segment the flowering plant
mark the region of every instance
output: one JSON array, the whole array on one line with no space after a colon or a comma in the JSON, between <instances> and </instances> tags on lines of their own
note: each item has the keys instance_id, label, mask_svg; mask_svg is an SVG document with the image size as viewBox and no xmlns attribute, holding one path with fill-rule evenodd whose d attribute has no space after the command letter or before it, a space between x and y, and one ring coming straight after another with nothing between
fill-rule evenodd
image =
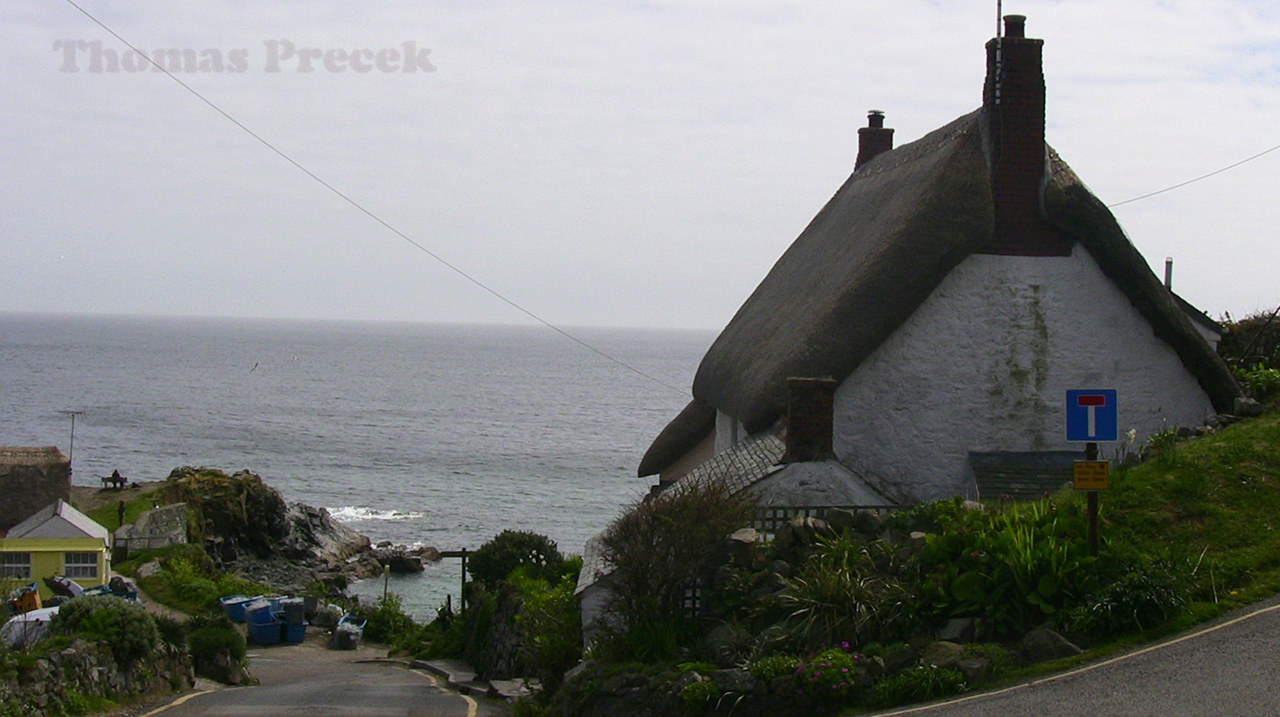
<instances>
[{"instance_id":1,"label":"flowering plant","mask_svg":"<svg viewBox=\"0 0 1280 717\"><path fill-rule=\"evenodd\" d=\"M859 669L862 665L862 656L856 653L850 652L848 643L843 643L841 647L831 648L801 662L796 672L799 692L808 697L824 702L838 701L843 702L855 695L859 688Z\"/></svg>"}]
</instances>

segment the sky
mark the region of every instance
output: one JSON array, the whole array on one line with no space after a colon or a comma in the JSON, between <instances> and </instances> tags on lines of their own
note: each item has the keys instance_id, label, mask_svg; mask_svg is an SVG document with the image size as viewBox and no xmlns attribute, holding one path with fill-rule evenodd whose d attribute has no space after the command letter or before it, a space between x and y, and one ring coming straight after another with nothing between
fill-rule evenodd
<instances>
[{"instance_id":1,"label":"sky","mask_svg":"<svg viewBox=\"0 0 1280 717\"><path fill-rule=\"evenodd\" d=\"M868 109L883 110L900 146L980 105L986 42L996 31L997 3L906 0L696 2L259 0L6 0L0 4L0 157L0 311L268 317L522 324L721 328L851 171ZM1003 11L1027 15L1027 35L1044 39L1049 142L1104 202L1115 203L1202 176L1280 144L1280 6L1270 2L1171 0L1005 0ZM1158 275L1173 256L1175 291L1213 316L1241 316L1280 305L1279 150L1215 176L1113 211ZM85 13L141 50L175 50L174 77L289 158L284 159L169 77L135 62L127 47ZM183 66L184 49L205 64Z\"/></svg>"}]
</instances>

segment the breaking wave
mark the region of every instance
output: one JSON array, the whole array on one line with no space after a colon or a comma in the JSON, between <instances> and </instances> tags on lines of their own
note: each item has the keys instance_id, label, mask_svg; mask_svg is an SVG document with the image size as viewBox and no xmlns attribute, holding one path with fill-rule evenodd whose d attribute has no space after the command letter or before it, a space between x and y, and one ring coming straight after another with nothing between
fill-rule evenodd
<instances>
[{"instance_id":1,"label":"breaking wave","mask_svg":"<svg viewBox=\"0 0 1280 717\"><path fill-rule=\"evenodd\" d=\"M329 508L328 510L332 518L340 522L383 521L404 521L417 519L423 517L423 513L412 511L384 510L360 506L344 506L337 508Z\"/></svg>"}]
</instances>

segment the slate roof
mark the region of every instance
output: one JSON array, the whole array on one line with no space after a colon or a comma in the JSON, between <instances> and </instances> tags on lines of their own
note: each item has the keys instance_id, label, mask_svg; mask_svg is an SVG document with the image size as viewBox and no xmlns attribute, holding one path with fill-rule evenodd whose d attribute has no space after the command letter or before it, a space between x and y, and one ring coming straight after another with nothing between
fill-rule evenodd
<instances>
[{"instance_id":1,"label":"slate roof","mask_svg":"<svg viewBox=\"0 0 1280 717\"><path fill-rule=\"evenodd\" d=\"M12 527L5 537L9 539L32 538L99 538L105 541L109 540L109 530L65 502L59 499Z\"/></svg>"}]
</instances>

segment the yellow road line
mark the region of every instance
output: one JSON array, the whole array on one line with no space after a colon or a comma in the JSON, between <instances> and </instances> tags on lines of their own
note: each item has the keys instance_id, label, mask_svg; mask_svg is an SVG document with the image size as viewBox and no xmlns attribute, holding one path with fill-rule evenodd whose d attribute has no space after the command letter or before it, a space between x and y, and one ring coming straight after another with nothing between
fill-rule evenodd
<instances>
[{"instance_id":1,"label":"yellow road line","mask_svg":"<svg viewBox=\"0 0 1280 717\"><path fill-rule=\"evenodd\" d=\"M478 709L478 704L474 698L460 692L453 692L454 695L464 700L467 706L467 712L466 717L476 717ZM434 687L441 688L440 683L433 674L417 669L410 668L409 671L419 675L427 679Z\"/></svg>"},{"instance_id":2,"label":"yellow road line","mask_svg":"<svg viewBox=\"0 0 1280 717\"><path fill-rule=\"evenodd\" d=\"M170 703L139 716L142 717L150 717L161 713L172 707L178 706L198 696L212 692L212 690L201 690L196 692L190 693L182 696Z\"/></svg>"}]
</instances>

